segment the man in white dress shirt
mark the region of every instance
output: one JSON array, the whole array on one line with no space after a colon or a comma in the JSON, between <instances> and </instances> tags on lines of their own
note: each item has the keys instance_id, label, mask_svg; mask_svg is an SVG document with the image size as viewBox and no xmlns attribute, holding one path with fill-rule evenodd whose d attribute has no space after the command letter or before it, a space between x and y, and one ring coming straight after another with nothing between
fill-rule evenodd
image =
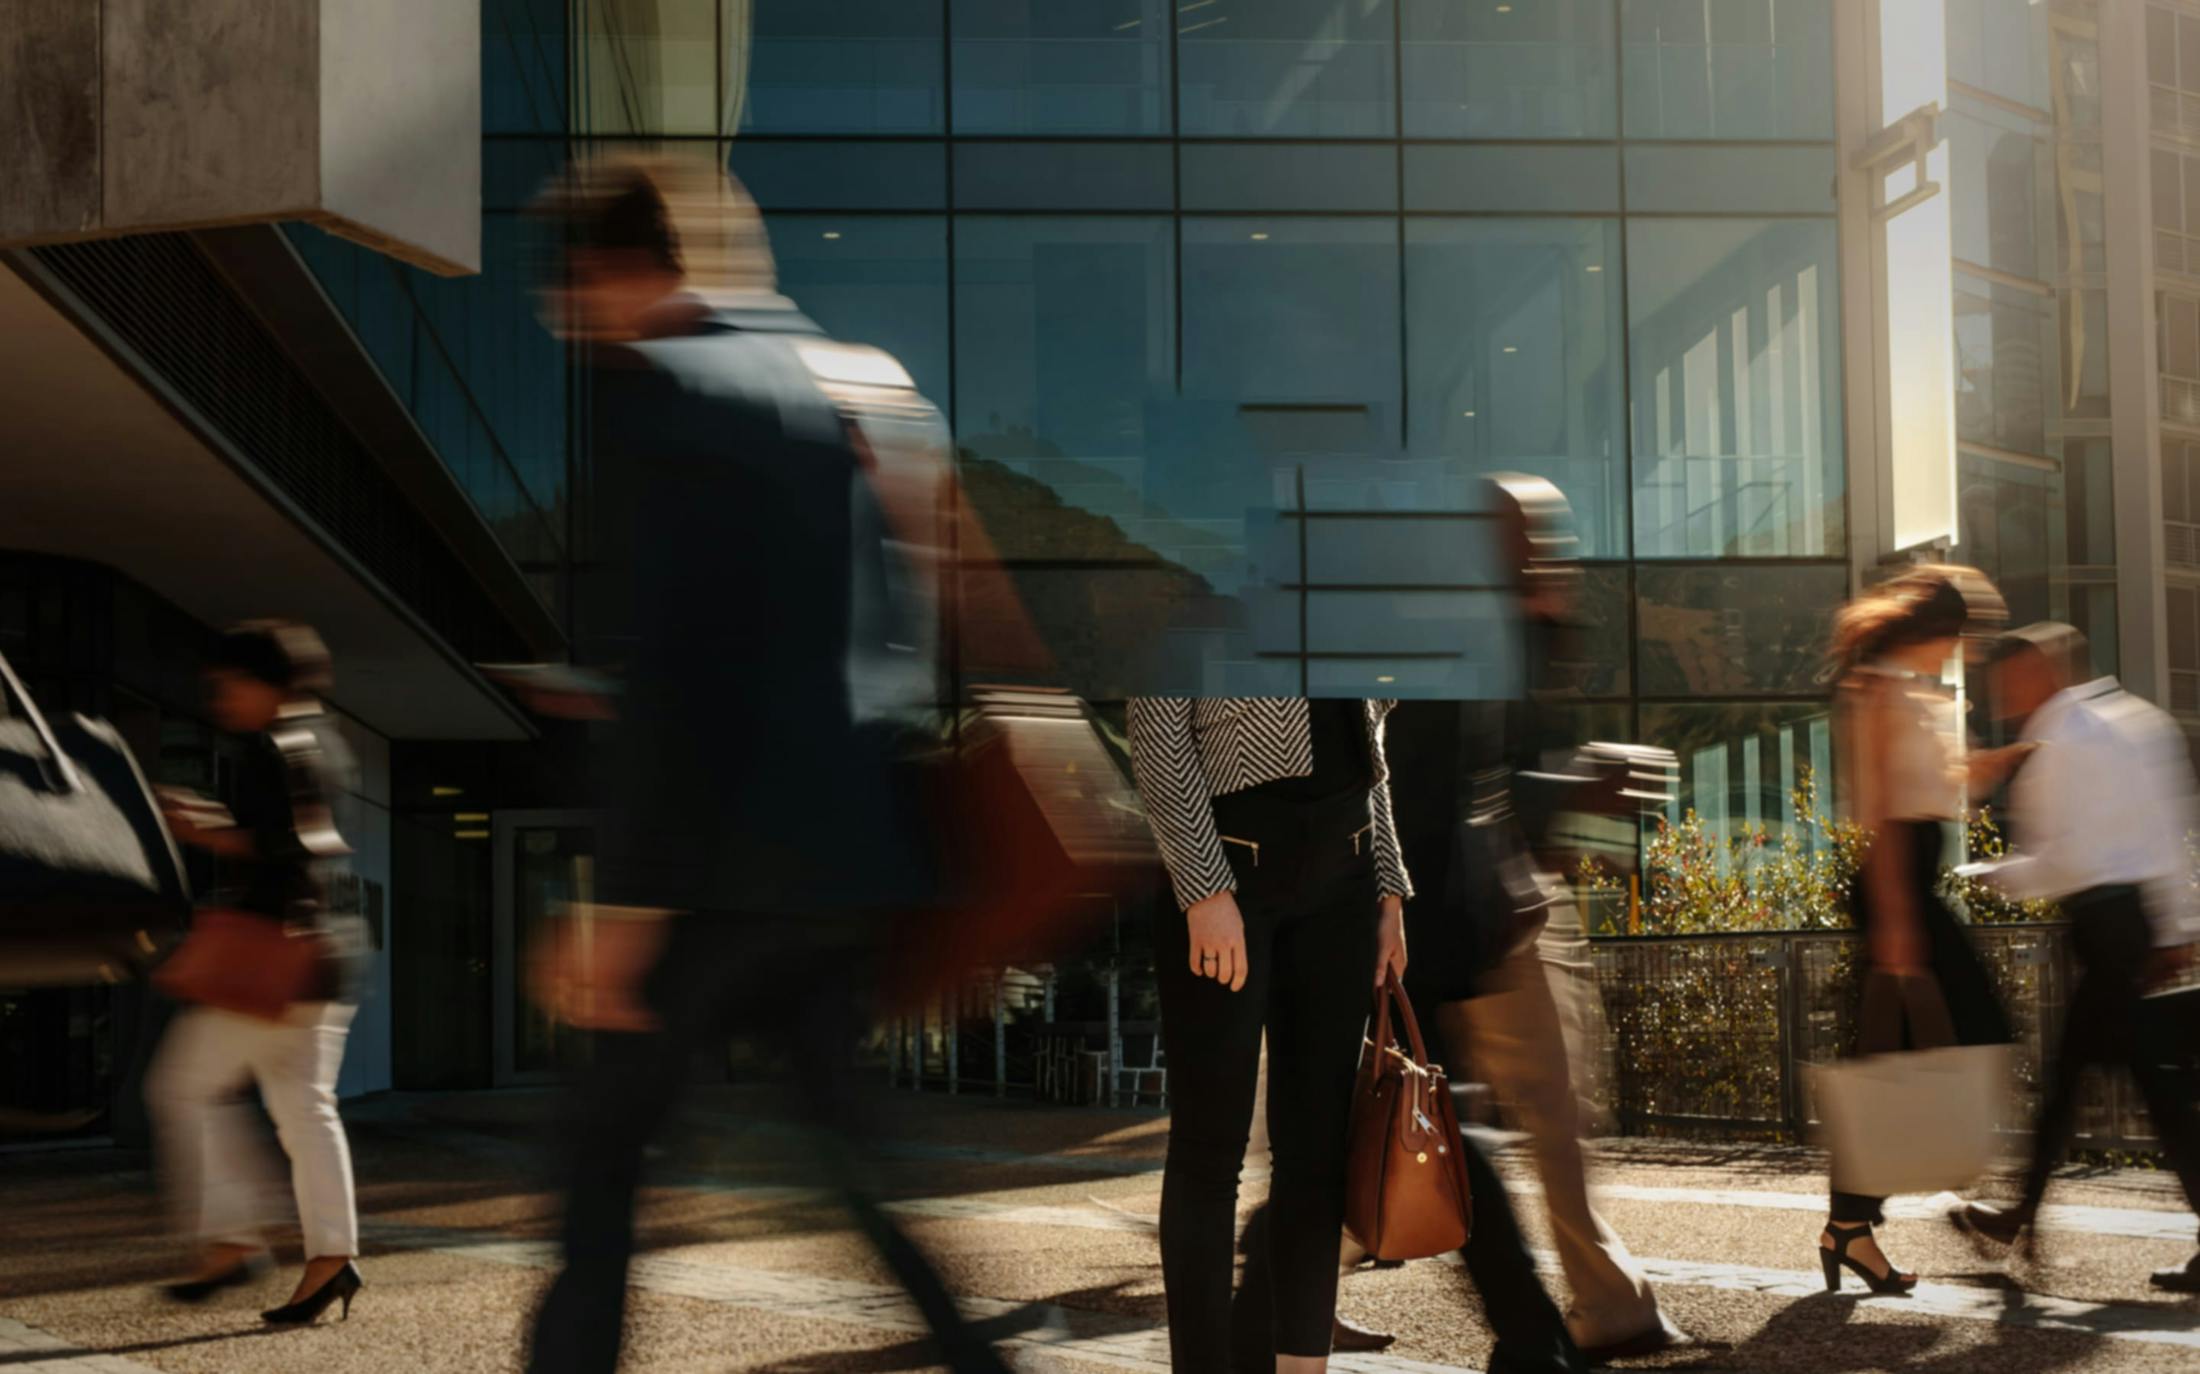
<instances>
[{"instance_id":1,"label":"man in white dress shirt","mask_svg":"<svg viewBox=\"0 0 2200 1374\"><path fill-rule=\"evenodd\" d=\"M2022 1200L2009 1210L1973 1204L1956 1217L1972 1233L2008 1244L2031 1223L2073 1133L2077 1085L2090 1066L2128 1065L2137 1079L2159 1138L2196 1211L2200 1211L2200 1120L2189 1084L2166 1061L2176 1050L2151 1028L2143 994L2172 978L2190 961L2200 922L2186 839L2196 828L2193 773L2184 736L2163 711L2123 690L2113 677L2087 678L2088 650L2082 634L2067 625L2040 624L2005 635L1992 660L1992 696L2003 719L2022 720L2022 745L2029 748L2009 787L2016 856L1987 868L1987 876L2012 897L2057 900L2070 921L2069 938L2082 966L2042 1104ZM2153 1275L2157 1287L2200 1292L2200 1254L2190 1264Z\"/></svg>"}]
</instances>

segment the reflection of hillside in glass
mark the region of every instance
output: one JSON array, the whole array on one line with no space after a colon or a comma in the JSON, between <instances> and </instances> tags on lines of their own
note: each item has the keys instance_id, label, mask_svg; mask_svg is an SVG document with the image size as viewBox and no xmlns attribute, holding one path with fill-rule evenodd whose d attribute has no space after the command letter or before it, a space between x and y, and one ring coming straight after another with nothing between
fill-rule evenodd
<instances>
[{"instance_id":1,"label":"reflection of hillside in glass","mask_svg":"<svg viewBox=\"0 0 2200 1374\"><path fill-rule=\"evenodd\" d=\"M960 446L967 482L987 484L981 511L1001 556L1008 559L1121 558L1134 562L1156 559L1196 570L1205 585L1218 561L1239 559L1244 543L1241 522L1181 520L1146 498L1141 485L1146 459L1136 454L1118 458L1066 455L1058 445L1023 425L1001 431L968 437Z\"/></svg>"},{"instance_id":2,"label":"reflection of hillside in glass","mask_svg":"<svg viewBox=\"0 0 2200 1374\"><path fill-rule=\"evenodd\" d=\"M1207 579L1126 533L1119 521L1067 501L1052 483L1024 469L1036 465L1074 490L1086 482L1112 496L1120 490L1143 513L1135 490L1090 464L1033 452L1046 446L1032 436L1011 434L972 441L961 449L961 477L967 500L1000 553L1023 607L1056 661L1057 680L1094 699L1113 699L1133 692L1196 691L1198 679L1173 666L1185 643L1210 639L1240 619L1234 600L1218 595ZM1196 543L1200 533L1157 514L1136 516L1141 529ZM983 606L967 606L969 615L987 614ZM998 458L980 456L983 451L1016 455Z\"/></svg>"}]
</instances>

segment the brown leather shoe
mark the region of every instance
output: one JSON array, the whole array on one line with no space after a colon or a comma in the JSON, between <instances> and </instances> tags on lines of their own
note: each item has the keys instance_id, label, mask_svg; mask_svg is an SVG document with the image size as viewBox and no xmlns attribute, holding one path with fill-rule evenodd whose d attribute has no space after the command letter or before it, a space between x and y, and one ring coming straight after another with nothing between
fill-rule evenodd
<instances>
[{"instance_id":1,"label":"brown leather shoe","mask_svg":"<svg viewBox=\"0 0 2200 1374\"><path fill-rule=\"evenodd\" d=\"M1339 1353L1370 1353L1383 1351L1395 1343L1396 1335L1377 1331L1358 1325L1338 1315L1334 1320L1333 1351Z\"/></svg>"}]
</instances>

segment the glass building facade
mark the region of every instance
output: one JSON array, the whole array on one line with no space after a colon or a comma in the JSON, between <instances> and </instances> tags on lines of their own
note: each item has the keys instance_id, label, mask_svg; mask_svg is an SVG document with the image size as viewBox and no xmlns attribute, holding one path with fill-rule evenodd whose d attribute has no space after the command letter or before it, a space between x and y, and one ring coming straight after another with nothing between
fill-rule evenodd
<instances>
[{"instance_id":1,"label":"glass building facade","mask_svg":"<svg viewBox=\"0 0 2200 1374\"><path fill-rule=\"evenodd\" d=\"M1143 684L1121 673L1120 633L1195 645L1167 680L1181 691L1454 697L1508 690L1522 666L1494 649L1492 573L1467 530L1485 473L1546 476L1572 501L1587 567L1590 668L1578 701L1552 707L1549 738L1655 738L1681 750L1686 796L1707 817L1780 823L1798 769L1829 754L1816 647L1849 579L1830 0L1088 0L498 0L484 5L485 273L442 283L306 229L295 241L546 602L561 606L588 457L573 450L574 384L526 298L544 258L517 209L568 154L669 148L723 159L765 206L784 290L834 335L891 350L949 420L973 496L1073 680L1101 701Z\"/></svg>"}]
</instances>

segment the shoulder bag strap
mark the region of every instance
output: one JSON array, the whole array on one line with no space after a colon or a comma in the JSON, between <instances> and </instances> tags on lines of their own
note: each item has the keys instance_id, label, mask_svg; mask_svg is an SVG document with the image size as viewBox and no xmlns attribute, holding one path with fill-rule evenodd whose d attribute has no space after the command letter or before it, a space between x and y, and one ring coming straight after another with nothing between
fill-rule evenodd
<instances>
[{"instance_id":1,"label":"shoulder bag strap","mask_svg":"<svg viewBox=\"0 0 2200 1374\"><path fill-rule=\"evenodd\" d=\"M74 766L64 753L49 723L8 662L4 654L0 654L0 708L12 697L20 713L28 722L48 754L53 781L57 790L72 793L82 790L82 783Z\"/></svg>"}]
</instances>

